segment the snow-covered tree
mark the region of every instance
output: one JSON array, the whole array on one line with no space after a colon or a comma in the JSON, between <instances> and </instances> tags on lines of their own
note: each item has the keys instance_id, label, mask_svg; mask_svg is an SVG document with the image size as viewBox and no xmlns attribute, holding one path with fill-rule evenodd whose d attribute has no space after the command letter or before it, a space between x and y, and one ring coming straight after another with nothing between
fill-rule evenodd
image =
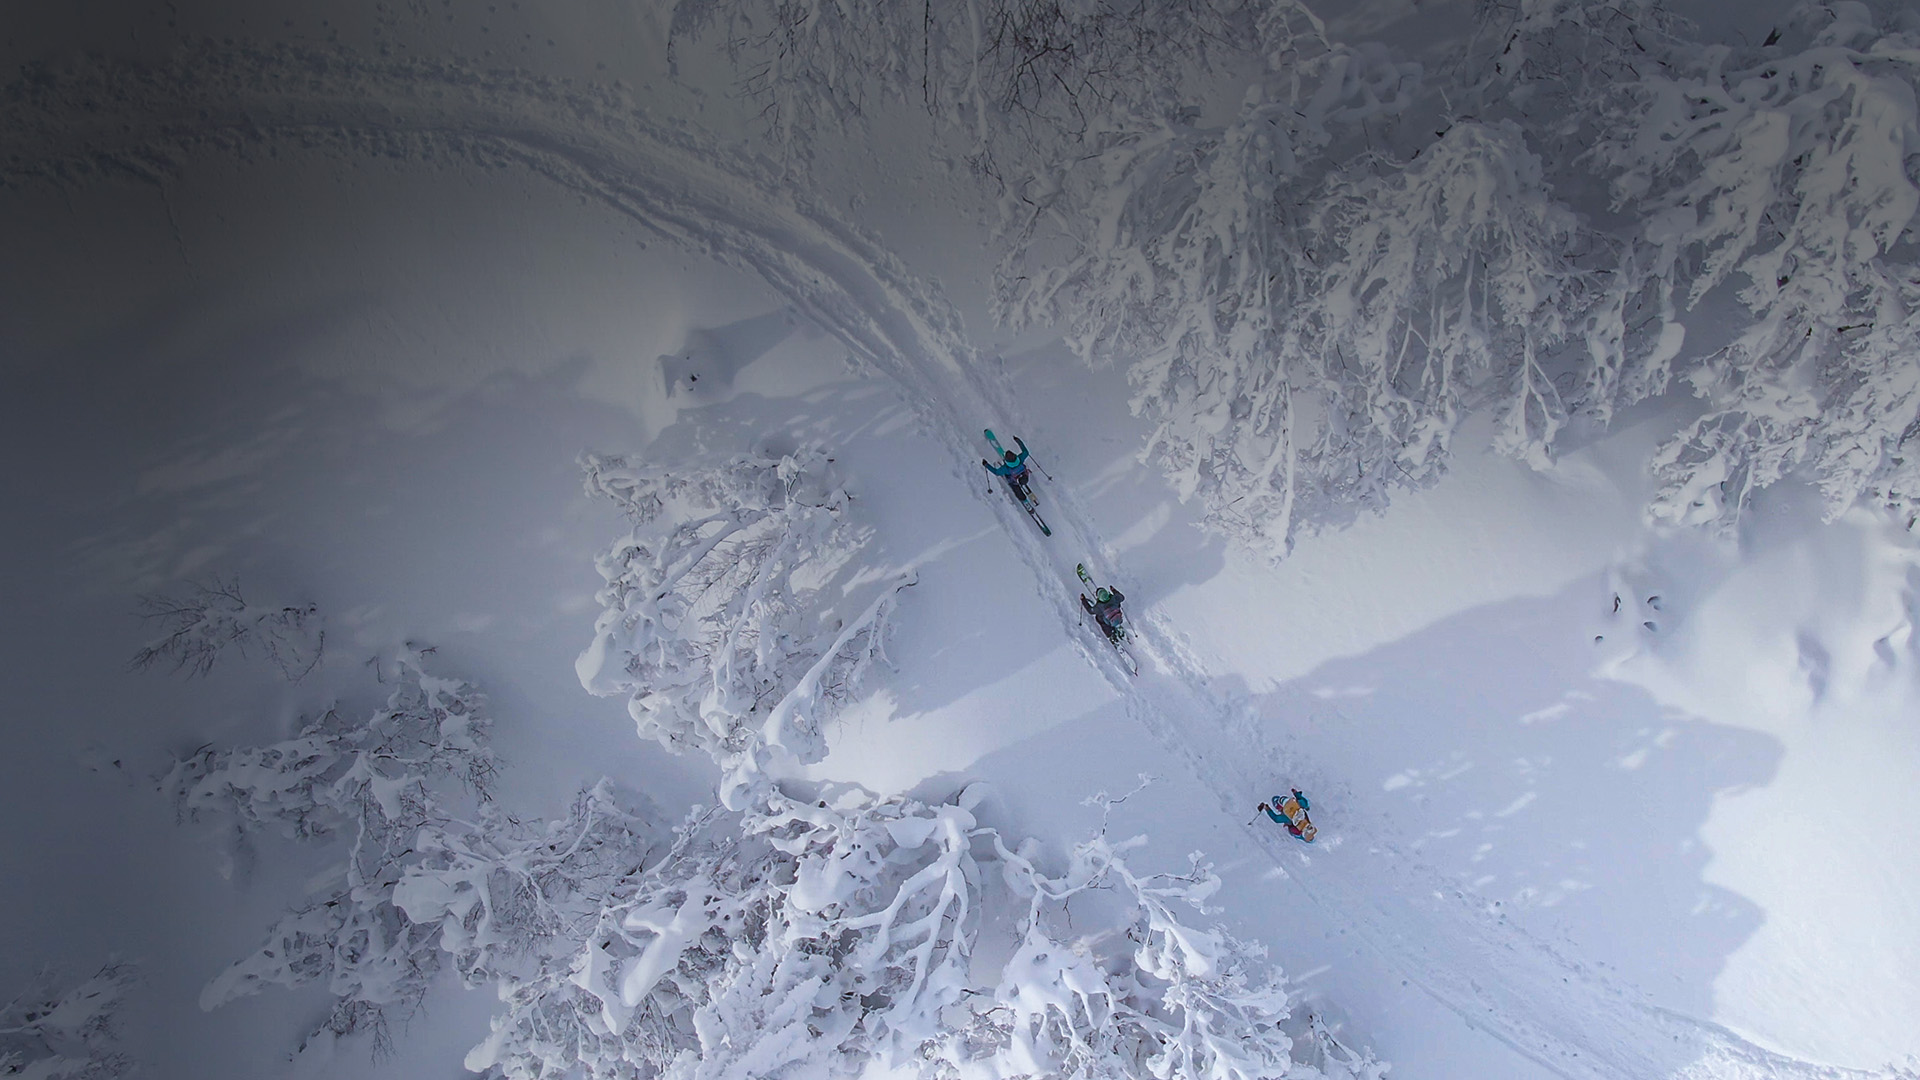
<instances>
[{"instance_id":1,"label":"snow-covered tree","mask_svg":"<svg viewBox=\"0 0 1920 1080\"><path fill-rule=\"evenodd\" d=\"M1116 140L1030 201L999 274L1000 316L1015 326L1064 321L1070 345L1090 364L1129 356L1134 408L1156 422L1146 451L1161 462L1181 498L1200 496L1211 523L1261 550L1284 552L1297 529L1383 502L1389 488L1429 481L1444 462L1451 434L1468 410L1499 403L1502 449L1539 462L1565 414L1541 355L1559 344L1581 302L1580 275L1568 256L1577 221L1545 191L1540 163L1514 124L1459 122L1403 162L1364 150L1359 138L1415 108L1422 83L1419 68L1395 61L1381 48L1328 47L1316 56L1278 58L1225 128L1207 129L1188 120L1154 125Z\"/></svg>"},{"instance_id":2,"label":"snow-covered tree","mask_svg":"<svg viewBox=\"0 0 1920 1080\"><path fill-rule=\"evenodd\" d=\"M1197 926L1183 908L1202 915L1221 882L1196 852L1186 873L1135 873L1123 854L1146 843L1143 836L1115 844L1104 829L1074 848L1062 873L1051 876L1038 867L1031 841L1014 852L992 837L1003 880L1027 908L1014 930L1019 938L992 994L968 999L969 1023L957 1026L928 1056L944 1065L933 1074L963 1078L1019 1076L1249 1080L1273 1077L1378 1080L1387 1068L1366 1053L1354 1053L1317 1027L1311 1054L1300 1052L1278 1025L1290 1015L1291 1001L1278 969L1265 962L1266 950L1215 928ZM1068 908L1076 898L1084 902L1076 917Z\"/></svg>"},{"instance_id":3,"label":"snow-covered tree","mask_svg":"<svg viewBox=\"0 0 1920 1080\"><path fill-rule=\"evenodd\" d=\"M1634 241L1641 272L1667 304L1695 305L1726 284L1753 320L1681 377L1707 405L1707 413L1658 451L1653 466L1662 485L1651 510L1668 521L1732 523L1753 491L1805 466L1822 484L1832 514L1864 495L1896 504L1912 500L1909 440L1918 420L1908 347L1915 266L1912 227L1920 201L1920 26L1896 6L1839 2L1803 5L1759 47L1675 49L1663 65L1622 86L1594 159L1612 174L1616 206L1647 222Z\"/></svg>"},{"instance_id":4,"label":"snow-covered tree","mask_svg":"<svg viewBox=\"0 0 1920 1080\"><path fill-rule=\"evenodd\" d=\"M668 855L616 889L578 953L502 990L509 1007L467 1064L513 1078L659 1076L694 1078L852 1075L870 1058L905 1060L940 1032L942 1009L958 1000L966 986L967 956L977 928L973 817L964 807L845 793L809 803L774 794L745 814L695 810Z\"/></svg>"},{"instance_id":5,"label":"snow-covered tree","mask_svg":"<svg viewBox=\"0 0 1920 1080\"><path fill-rule=\"evenodd\" d=\"M358 724L331 710L289 740L263 747L228 750L204 749L178 762L162 783L185 820L223 819L240 845L265 829L303 840L342 835L349 845L340 883L278 922L260 951L229 968L204 990L200 1003L210 1009L270 985L297 986L323 982L338 998L333 1012L313 1037L326 1041L362 1030L371 1032L377 1049L386 1046L388 1011L415 1006L442 965L439 922L415 922L396 904L394 890L405 873L425 861L433 848L420 846L423 837L452 830L450 795L485 801L497 764L487 741L488 720L478 691L465 682L428 675L411 656L399 667L399 683L383 707Z\"/></svg>"},{"instance_id":6,"label":"snow-covered tree","mask_svg":"<svg viewBox=\"0 0 1920 1080\"><path fill-rule=\"evenodd\" d=\"M762 104L774 141L787 155L805 160L821 130L845 131L872 114L875 102L912 101L927 112L940 130L961 139L961 156L987 176L1020 173L1036 150L1045 157L1129 114L1163 114L1180 100L1181 78L1202 79L1217 68L1252 63L1319 31L1319 22L1301 3L1242 0L983 0L911 6L876 0L678 0L673 4L672 37L679 43L716 38L738 69L744 90Z\"/></svg>"},{"instance_id":7,"label":"snow-covered tree","mask_svg":"<svg viewBox=\"0 0 1920 1080\"><path fill-rule=\"evenodd\" d=\"M307 724L294 738L266 746L220 750L205 747L176 762L161 784L183 820L221 819L248 835L269 830L303 840L350 832L360 843L380 848L401 842L439 810L440 793L449 782L487 799L497 764L489 743L484 699L470 683L427 674L414 654L397 665L397 683L384 705L363 721L354 721L334 708Z\"/></svg>"},{"instance_id":8,"label":"snow-covered tree","mask_svg":"<svg viewBox=\"0 0 1920 1080\"><path fill-rule=\"evenodd\" d=\"M1322 263L1312 282L1313 296L1298 307L1302 349L1343 374L1333 380L1327 432L1307 456L1353 466L1363 485L1390 466L1415 484L1438 472L1460 417L1473 406L1500 401L1498 448L1540 464L1566 413L1541 361L1566 335L1570 318L1581 306L1579 273L1565 254L1577 233L1574 215L1550 197L1542 181L1541 166L1516 124L1454 124L1414 160L1381 176L1337 175L1316 207L1307 235Z\"/></svg>"},{"instance_id":9,"label":"snow-covered tree","mask_svg":"<svg viewBox=\"0 0 1920 1080\"><path fill-rule=\"evenodd\" d=\"M1511 97L1507 103L1521 109L1545 130L1566 129L1590 115L1589 92L1607 92L1619 84L1637 77L1639 68L1677 45L1682 22L1662 0L1476 0L1473 38L1454 73L1460 85Z\"/></svg>"},{"instance_id":10,"label":"snow-covered tree","mask_svg":"<svg viewBox=\"0 0 1920 1080\"><path fill-rule=\"evenodd\" d=\"M809 763L825 753L822 727L852 696L874 661L884 659L884 637L898 591L913 580L896 577L865 589L872 598L851 618L838 613L836 602L863 585L854 559L871 534L846 522L849 496L832 476L831 461L815 448L784 455L746 454L711 468L669 469L592 455L584 461L588 493L610 498L628 513L634 528L596 561L604 580L594 641L576 663L582 685L599 696L626 696L639 732L674 751L706 751L723 769L722 800L733 807L746 805L744 791L778 754Z\"/></svg>"},{"instance_id":11,"label":"snow-covered tree","mask_svg":"<svg viewBox=\"0 0 1920 1080\"><path fill-rule=\"evenodd\" d=\"M141 617L160 625L166 633L137 651L131 663L139 669L163 666L192 675L207 675L223 651L231 647L244 656L257 649L290 681L298 681L320 664L324 651L325 631L316 605L264 606L249 604L234 580L216 580L192 586L184 595L153 594L140 597L137 610Z\"/></svg>"},{"instance_id":12,"label":"snow-covered tree","mask_svg":"<svg viewBox=\"0 0 1920 1080\"><path fill-rule=\"evenodd\" d=\"M1439 475L1458 426L1475 411L1493 412L1496 448L1543 467L1572 417L1604 425L1624 407L1679 387L1703 397L1707 413L1656 455L1656 519L1731 524L1752 492L1796 471L1818 481L1834 514L1860 499L1905 506L1913 501L1915 403L1902 344L1912 288L1918 30L1898 3L1804 3L1759 45L1703 44L1658 0L1480 0L1462 61L1428 73L1377 48L1330 43L1309 11L1294 5L1124 5L998 0L916 9L753 0L688 0L675 6L677 37L721 36L791 145L821 117L858 117L871 97L913 95L990 171L1006 212L997 314L1014 327L1058 323L1083 359L1127 364L1136 410L1155 422L1147 449L1183 496L1200 498L1209 523L1263 551L1283 552L1294 535ZM1691 312L1713 294L1746 321L1701 354L1686 351ZM1221 110L1227 87L1246 87L1239 109Z\"/></svg>"},{"instance_id":13,"label":"snow-covered tree","mask_svg":"<svg viewBox=\"0 0 1920 1080\"><path fill-rule=\"evenodd\" d=\"M1548 463L1558 431L1575 414L1605 423L1622 407L1684 385L1708 401L1707 414L1659 451L1652 465L1664 485L1650 510L1664 521L1730 523L1753 491L1802 468L1821 484L1833 514L1861 498L1911 504L1917 402L1908 354L1920 122L1915 106L1920 31L1890 5L1806 4L1760 47L1701 46L1681 38L1682 24L1648 0L1491 0L1481 5L1472 66L1422 82L1393 62L1334 47L1254 86L1239 117L1218 130L1164 122L1097 146L1065 182L1037 188L1001 275L1002 315L1016 325L1058 320L1083 358L1130 357L1136 409L1157 421L1150 445L1182 496L1200 495L1211 523L1257 547L1280 552L1294 531L1382 501L1393 486L1426 482L1446 463L1449 436L1473 410L1495 409L1495 447L1538 466ZM1703 357L1685 354L1687 311L1724 285L1752 319ZM1437 115L1439 135L1397 151L1358 152L1338 136L1375 118ZM1613 206L1572 213L1595 168L1611 179Z\"/></svg>"},{"instance_id":14,"label":"snow-covered tree","mask_svg":"<svg viewBox=\"0 0 1920 1080\"><path fill-rule=\"evenodd\" d=\"M511 1078L612 1077L734 1078L851 1076L875 1065L934 1078L1035 1076L1260 1078L1377 1077L1385 1070L1369 1058L1336 1050L1331 1060L1355 1067L1323 1073L1291 1056L1292 1042L1274 1025L1287 1016L1287 995L1258 947L1185 922L1175 905L1197 904L1219 884L1203 867L1183 875L1135 875L1102 836L1078 848L1057 878L1038 870L1032 843L1010 852L994 830L977 824L971 792L946 805L839 789L809 801L774 793L742 815L698 810L665 858L619 887L576 956L502 988L509 1007L467 1065ZM1025 911L1011 922L983 916L990 889L1003 894L999 907ZM980 941L998 935L990 954L1007 958L991 971L979 968Z\"/></svg>"},{"instance_id":15,"label":"snow-covered tree","mask_svg":"<svg viewBox=\"0 0 1920 1080\"><path fill-rule=\"evenodd\" d=\"M134 1074L133 1062L115 1048L115 1016L121 1000L137 978L133 966L116 961L107 963L91 977L63 993L50 978L43 976L33 988L0 1006L0 1076L29 1078L33 1080L114 1080Z\"/></svg>"},{"instance_id":16,"label":"snow-covered tree","mask_svg":"<svg viewBox=\"0 0 1920 1080\"><path fill-rule=\"evenodd\" d=\"M354 1033L370 1034L376 1053L442 973L499 990L503 1005L489 1038L467 1056L469 1069L514 1080L665 1077L687 1080L856 1075L873 1063L933 1078L1032 1076L1378 1077L1370 1058L1347 1054L1354 1071L1324 1073L1296 1059L1277 1023L1287 1017L1288 996L1258 947L1188 921L1219 882L1201 865L1182 875L1135 874L1103 833L1074 851L1063 874L1047 874L1031 841L1014 852L976 818L979 788L943 805L831 786L803 799L762 783L742 811L697 808L662 851L644 805L604 782L584 792L560 822L519 821L485 798L493 767L482 703L469 684L426 675L410 657L389 700L363 725L346 724L335 711L273 747L197 753L179 763L166 782L186 818L224 817L243 833L275 830L300 840L339 836L348 846L338 881L275 925L262 948L212 981L201 1001L210 1008L269 986L327 985L336 1006L300 1050L312 1053ZM984 937L1004 963L990 971L975 964Z\"/></svg>"}]
</instances>

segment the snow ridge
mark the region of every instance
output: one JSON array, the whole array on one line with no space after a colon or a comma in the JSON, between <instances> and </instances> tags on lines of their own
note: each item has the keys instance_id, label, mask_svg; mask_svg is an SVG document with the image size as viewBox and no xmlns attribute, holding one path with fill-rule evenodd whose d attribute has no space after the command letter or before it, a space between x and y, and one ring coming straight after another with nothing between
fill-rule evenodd
<instances>
[{"instance_id":1,"label":"snow ridge","mask_svg":"<svg viewBox=\"0 0 1920 1080\"><path fill-rule=\"evenodd\" d=\"M142 68L101 61L61 71L38 70L0 92L8 153L0 165L0 183L44 179L59 185L116 173L163 183L174 159L211 149L244 156L291 144L308 150L523 167L633 219L657 234L760 277L846 345L858 365L895 380L915 412L951 451L955 478L972 478L980 423L1019 419L1011 393L986 375L953 307L868 234L784 187L774 164L727 148L711 137L645 120L618 94L520 74L445 64L373 62L335 51L208 45L164 68ZM1352 825L1308 855L1267 830L1255 836L1332 923L1355 932L1437 1001L1562 1077L1823 1080L1913 1075L1834 1068L1771 1053L1716 1025L1655 1008L1518 929L1475 912L1439 875ZM963 484L997 513L1044 596L1054 601L1069 639L1127 700L1130 712L1217 793L1230 814L1268 783L1280 753L1248 754L1259 738L1232 705L1217 698L1204 671L1163 615L1143 613L1141 644L1158 668L1134 683L1079 624L1075 592L1014 504ZM1097 577L1112 578L1113 558L1075 499L1060 493L1054 550L1090 552ZM1305 762L1286 771L1311 782ZM1461 942L1444 956L1433 943Z\"/></svg>"}]
</instances>

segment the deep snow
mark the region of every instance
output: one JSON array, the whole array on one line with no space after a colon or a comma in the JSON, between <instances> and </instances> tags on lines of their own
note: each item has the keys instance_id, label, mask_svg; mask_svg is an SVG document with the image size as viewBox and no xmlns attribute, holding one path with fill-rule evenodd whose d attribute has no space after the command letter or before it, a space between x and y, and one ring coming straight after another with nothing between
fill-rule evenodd
<instances>
[{"instance_id":1,"label":"deep snow","mask_svg":"<svg viewBox=\"0 0 1920 1080\"><path fill-rule=\"evenodd\" d=\"M1304 544L1277 569L1226 550L1133 454L1143 439L1116 369L1085 371L1045 339L978 356L986 314L964 302L965 332L919 275L965 271L961 223L929 224L937 199L866 214L885 244L834 231L842 209L791 207L717 166L706 191L674 186L681 160L561 117L561 134L621 144L602 180L640 159L659 171L585 200L538 163L499 171L303 150L242 164L207 149L163 185L100 177L8 191L0 330L9 368L5 642L9 643L6 879L0 973L10 987L47 962L79 977L116 952L147 970L127 1017L128 1048L161 1075L269 1076L319 997L261 997L201 1015L197 991L298 893L317 853L268 850L250 880L222 881L209 839L178 827L140 778L171 750L276 737L333 694L366 697L364 657L413 638L493 695L514 805L549 814L579 781L611 772L675 807L705 798L706 771L639 742L618 706L585 696L571 672L591 626L592 557L618 529L613 514L580 496L574 456L587 449L672 456L731 451L776 434L833 444L876 531L877 562L920 572L889 649L897 668L835 731L816 775L944 797L972 778L992 780L1007 822L1062 849L1095 820L1083 798L1161 777L1115 812L1166 866L1201 847L1223 867L1228 924L1268 943L1312 1003L1408 1076L1826 1075L1823 1065L1873 1069L1920 1054L1920 885L1906 856L1918 839L1914 538L1867 514L1820 526L1813 500L1785 486L1761 498L1737 547L1641 525L1646 454L1687 417L1686 404L1660 401L1539 475L1509 461L1464 455L1441 485ZM294 688L235 656L200 683L123 670L145 631L129 614L134 593L213 573L236 574L259 599L316 601L331 620L324 671ZM449 991L410 1027L399 1057L373 1068L349 1046L331 1075L454 1075L491 1002ZM1077 622L1071 566L1085 557L1124 587L1146 635L1143 677L1130 683ZM983 426L1024 435L1051 476L1036 487L1057 536L1044 541L970 459ZM1287 781L1309 789L1323 838L1308 849L1254 818L1253 803ZM717 266L637 227L653 213L730 264Z\"/></svg>"}]
</instances>

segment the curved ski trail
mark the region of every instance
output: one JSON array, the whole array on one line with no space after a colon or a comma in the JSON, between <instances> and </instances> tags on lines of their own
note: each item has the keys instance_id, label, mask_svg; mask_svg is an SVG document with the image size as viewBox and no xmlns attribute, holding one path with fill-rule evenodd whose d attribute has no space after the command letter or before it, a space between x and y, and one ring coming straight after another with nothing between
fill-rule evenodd
<instances>
[{"instance_id":1,"label":"curved ski trail","mask_svg":"<svg viewBox=\"0 0 1920 1080\"><path fill-rule=\"evenodd\" d=\"M1241 815L1280 769L1310 785L1303 763L1284 761L1212 688L1212 681L1163 615L1135 616L1142 675L1130 680L1111 651L1084 630L1072 576L1047 549L1084 554L1099 580L1115 579L1112 555L1071 493L1054 485L1053 540L1042 540L1016 504L975 484L978 431L984 422L1019 422L1009 388L986 375L954 309L869 234L791 191L778 167L691 131L646 121L623 96L552 80L450 64L373 62L338 52L256 48L202 52L160 69L101 63L56 73L39 72L0 91L7 155L0 176L65 182L109 172L162 177L176 155L207 149L243 155L290 143L310 149L520 166L601 203L668 239L758 276L847 346L856 362L895 381L907 403L953 455L955 476L996 514L1043 596L1053 603L1075 648L1104 675L1142 725L1219 797L1224 812ZM1881 1074L1821 1066L1770 1053L1711 1023L1659 1010L1512 925L1489 922L1448 879L1352 828L1323 828L1324 842L1311 850L1268 829L1251 833L1332 923L1364 939L1406 977L1479 1028L1568 1080L1646 1080L1653 1077L1848 1080Z\"/></svg>"}]
</instances>

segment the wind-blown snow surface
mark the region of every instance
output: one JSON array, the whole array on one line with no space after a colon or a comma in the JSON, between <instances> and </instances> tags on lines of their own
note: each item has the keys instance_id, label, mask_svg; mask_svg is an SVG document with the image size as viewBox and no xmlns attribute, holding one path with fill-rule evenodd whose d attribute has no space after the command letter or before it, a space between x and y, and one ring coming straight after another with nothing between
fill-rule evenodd
<instances>
[{"instance_id":1,"label":"wind-blown snow surface","mask_svg":"<svg viewBox=\"0 0 1920 1080\"><path fill-rule=\"evenodd\" d=\"M10 459L7 627L17 748L7 759L7 809L51 822L10 835L4 917L11 984L47 960L82 976L115 950L148 966L129 1019L131 1048L164 1075L267 1075L315 1001L259 999L204 1018L179 1005L246 947L313 868L270 856L245 892L219 881L200 840L172 829L155 797L129 782L158 750L283 734L296 709L350 688L364 655L408 637L428 642L494 695L510 786L534 810L602 770L683 807L705 779L638 744L625 722L570 681L591 624L592 555L618 527L578 495L572 457L582 450L725 456L774 435L832 444L876 527L880 562L920 572L889 649L898 669L835 732L816 774L945 796L969 778L993 779L1014 829L1068 844L1094 820L1082 797L1162 776L1115 814L1170 865L1202 846L1225 868L1229 923L1268 941L1314 1002L1409 1076L1840 1076L1920 1053L1920 897L1910 859L1918 823L1913 538L1866 517L1818 527L1818 510L1788 490L1766 497L1738 550L1639 526L1647 452L1686 418L1656 408L1540 474L1484 458L1381 518L1309 541L1279 568L1247 563L1204 538L1149 468L1115 376L1077 369L1053 345L987 360L908 246L883 243L782 189L777 171L547 84L439 67L324 65L269 50L135 78L86 72L8 114L15 172L41 174L3 197L17 229L4 270ZM119 670L145 637L126 614L134 592L217 572L325 609L338 628L322 680L286 691L271 670L228 670L192 686ZM1143 676L1131 682L1078 622L1071 568L1080 558L1125 589L1142 632ZM1056 536L1045 541L972 463L983 426L1023 434L1050 475L1038 487ZM488 1004L448 996L412 1026L391 1075L450 1071ZM1307 849L1253 816L1253 803L1288 781L1312 792L1322 840ZM706 354L725 387L677 386ZM177 169L158 185L116 174L146 161ZM955 236L923 262L954 274ZM365 1059L343 1056L334 1075L368 1075Z\"/></svg>"}]
</instances>

